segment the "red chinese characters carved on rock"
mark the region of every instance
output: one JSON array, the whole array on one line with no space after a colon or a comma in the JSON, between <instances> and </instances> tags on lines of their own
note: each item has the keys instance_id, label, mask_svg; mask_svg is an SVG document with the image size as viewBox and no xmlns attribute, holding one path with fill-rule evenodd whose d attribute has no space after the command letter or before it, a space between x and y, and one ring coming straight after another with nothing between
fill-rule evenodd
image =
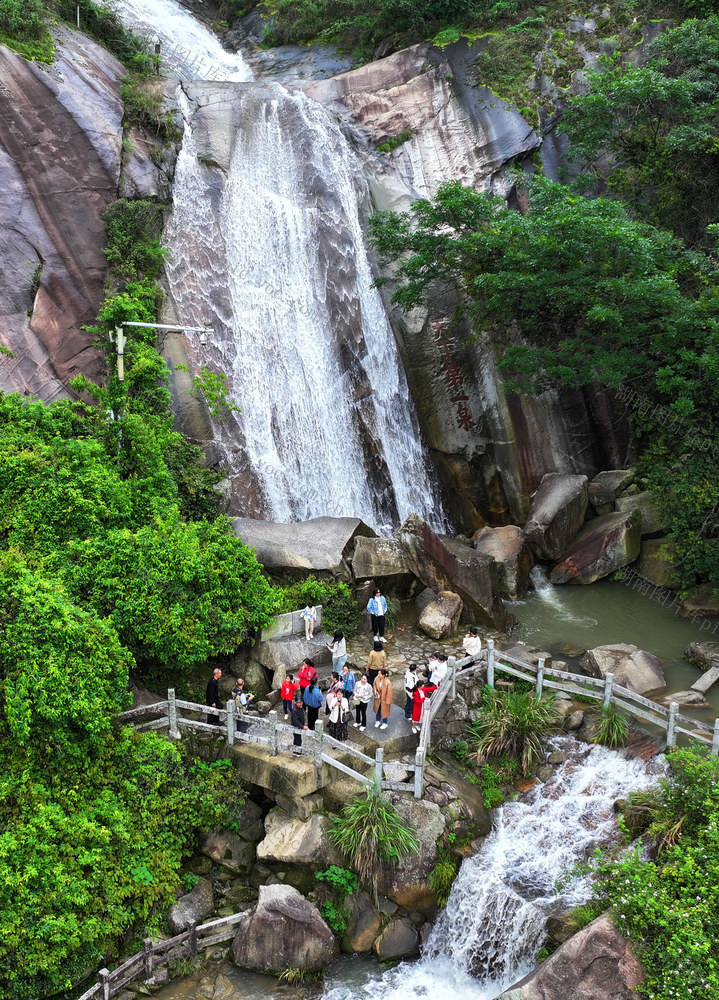
<instances>
[{"instance_id":1,"label":"red chinese characters carved on rock","mask_svg":"<svg viewBox=\"0 0 719 1000\"><path fill-rule=\"evenodd\" d=\"M456 412L457 426L468 432L477 425L467 404L469 399L467 395L461 394L464 383L464 378L458 364L451 360L452 346L447 336L448 320L435 320L431 325L439 348L444 352L446 360L443 368L445 384L450 393L456 394L450 396L451 402L456 405Z\"/></svg>"}]
</instances>

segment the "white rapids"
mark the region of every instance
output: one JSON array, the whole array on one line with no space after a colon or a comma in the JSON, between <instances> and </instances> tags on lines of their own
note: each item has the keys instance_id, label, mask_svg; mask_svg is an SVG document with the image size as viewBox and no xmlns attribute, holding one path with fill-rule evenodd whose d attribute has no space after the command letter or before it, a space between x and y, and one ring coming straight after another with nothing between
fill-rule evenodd
<instances>
[{"instance_id":1,"label":"white rapids","mask_svg":"<svg viewBox=\"0 0 719 1000\"><path fill-rule=\"evenodd\" d=\"M404 963L380 976L375 976L348 991L343 984L331 987L322 1000L400 1000L414 994L432 1000L493 1000L534 968L536 953L545 940L547 919L588 900L589 880L577 877L560 890L556 883L598 847L618 839L613 803L630 792L656 784L661 766L658 762L629 761L617 753L598 746L590 747L566 736L552 740L553 748L569 755L550 780L496 811L494 827L478 854L463 862L447 904L431 933L418 963Z\"/></svg>"}]
</instances>

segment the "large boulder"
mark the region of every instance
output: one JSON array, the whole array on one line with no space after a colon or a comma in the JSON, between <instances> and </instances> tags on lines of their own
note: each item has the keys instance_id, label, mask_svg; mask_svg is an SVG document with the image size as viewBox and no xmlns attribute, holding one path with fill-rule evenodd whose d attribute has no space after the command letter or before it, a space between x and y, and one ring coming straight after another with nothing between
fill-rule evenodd
<instances>
[{"instance_id":1,"label":"large boulder","mask_svg":"<svg viewBox=\"0 0 719 1000\"><path fill-rule=\"evenodd\" d=\"M501 596L509 600L520 600L526 596L529 574L534 562L530 548L523 530L514 524L496 528L483 528L478 530L473 537L473 545L476 550L492 557L496 563Z\"/></svg>"},{"instance_id":2,"label":"large boulder","mask_svg":"<svg viewBox=\"0 0 719 1000\"><path fill-rule=\"evenodd\" d=\"M715 667L719 667L719 642L693 642L688 645L684 651L684 657L691 663L703 671L709 670Z\"/></svg>"},{"instance_id":3,"label":"large boulder","mask_svg":"<svg viewBox=\"0 0 719 1000\"><path fill-rule=\"evenodd\" d=\"M194 888L188 893L182 896L168 911L167 922L174 933L180 933L188 928L194 923L200 923L214 911L214 898L212 886L209 880L200 877Z\"/></svg>"},{"instance_id":4,"label":"large boulder","mask_svg":"<svg viewBox=\"0 0 719 1000\"><path fill-rule=\"evenodd\" d=\"M612 470L602 471L589 482L588 489L589 501L599 515L613 511L617 497L633 483L635 478L635 469L625 469L623 470Z\"/></svg>"},{"instance_id":5,"label":"large boulder","mask_svg":"<svg viewBox=\"0 0 719 1000\"><path fill-rule=\"evenodd\" d=\"M457 629L463 606L461 598L457 595L449 591L440 591L435 600L428 604L422 612L418 621L419 628L431 637L438 640L453 635Z\"/></svg>"},{"instance_id":6,"label":"large boulder","mask_svg":"<svg viewBox=\"0 0 719 1000\"><path fill-rule=\"evenodd\" d=\"M438 852L437 844L445 829L445 819L438 805L426 800L416 800L405 795L396 795L393 799L393 805L407 825L413 829L419 840L419 853L411 857L403 866L386 868L380 873L379 891L409 911L417 911L429 916L434 914L436 907L436 898L428 883L429 875L437 860Z\"/></svg>"},{"instance_id":7,"label":"large boulder","mask_svg":"<svg viewBox=\"0 0 719 1000\"><path fill-rule=\"evenodd\" d=\"M341 864L341 859L337 850L329 841L328 828L331 821L329 817L313 813L307 820L302 820L289 815L280 809L274 808L268 814L265 820L265 837L257 846L257 857L259 861L311 865L318 869L334 864Z\"/></svg>"},{"instance_id":8,"label":"large boulder","mask_svg":"<svg viewBox=\"0 0 719 1000\"><path fill-rule=\"evenodd\" d=\"M549 473L544 476L536 492L525 528L525 533L531 549L536 557L551 560L560 559L583 524L588 502L588 480L586 476Z\"/></svg>"},{"instance_id":9,"label":"large boulder","mask_svg":"<svg viewBox=\"0 0 719 1000\"><path fill-rule=\"evenodd\" d=\"M588 650L580 664L589 676L604 678L611 672L614 676L614 683L625 687L639 695L665 688L666 682L659 658L651 653L641 650L635 645L618 643L611 645L604 645Z\"/></svg>"},{"instance_id":10,"label":"large boulder","mask_svg":"<svg viewBox=\"0 0 719 1000\"><path fill-rule=\"evenodd\" d=\"M407 553L415 575L426 586L436 591L449 590L459 595L463 601L465 614L479 623L497 628L507 627L513 621L501 602L496 568L494 560L462 543L435 533L426 522L415 513L407 518L398 531L398 539Z\"/></svg>"},{"instance_id":11,"label":"large boulder","mask_svg":"<svg viewBox=\"0 0 719 1000\"><path fill-rule=\"evenodd\" d=\"M247 875L255 861L256 851L253 843L230 832L222 830L223 831L210 831L204 838L201 848L202 853L220 865L240 875Z\"/></svg>"},{"instance_id":12,"label":"large boulder","mask_svg":"<svg viewBox=\"0 0 719 1000\"><path fill-rule=\"evenodd\" d=\"M359 953L367 953L371 951L374 942L381 928L382 916L375 908L369 895L365 892L360 892L346 897L345 904L347 911L347 926L342 947L348 951Z\"/></svg>"},{"instance_id":13,"label":"large boulder","mask_svg":"<svg viewBox=\"0 0 719 1000\"><path fill-rule=\"evenodd\" d=\"M304 897L292 886L284 885L260 886L258 903L240 922L230 950L235 965L259 971L280 973L286 969L297 969L318 972L330 962L338 950L333 933L322 918L316 906Z\"/></svg>"},{"instance_id":14,"label":"large boulder","mask_svg":"<svg viewBox=\"0 0 719 1000\"><path fill-rule=\"evenodd\" d=\"M498 1000L636 1000L635 988L643 982L643 970L628 941L614 925L607 915L602 915L573 936L536 969L510 989L501 994Z\"/></svg>"},{"instance_id":15,"label":"large boulder","mask_svg":"<svg viewBox=\"0 0 719 1000\"><path fill-rule=\"evenodd\" d=\"M550 575L551 582L555 584L573 583L578 584L588 584L611 574L634 561L639 554L641 542L641 519L637 510L627 512L608 514L598 517L587 524L570 544L561 561L555 566Z\"/></svg>"},{"instance_id":16,"label":"large boulder","mask_svg":"<svg viewBox=\"0 0 719 1000\"><path fill-rule=\"evenodd\" d=\"M389 923L382 933L374 942L374 951L380 962L394 961L414 956L418 954L419 935L417 929L407 917L394 917Z\"/></svg>"},{"instance_id":17,"label":"large boulder","mask_svg":"<svg viewBox=\"0 0 719 1000\"><path fill-rule=\"evenodd\" d=\"M655 586L670 589L676 589L677 585L673 579L673 564L671 558L675 545L671 540L665 537L646 539L642 541L639 558L633 568L643 578Z\"/></svg>"},{"instance_id":18,"label":"large boulder","mask_svg":"<svg viewBox=\"0 0 719 1000\"><path fill-rule=\"evenodd\" d=\"M635 510L639 511L641 518L641 534L643 538L651 535L655 535L662 532L662 523L660 513L653 496L648 490L628 496L620 497L616 500L616 507L618 511L628 511Z\"/></svg>"},{"instance_id":19,"label":"large boulder","mask_svg":"<svg viewBox=\"0 0 719 1000\"><path fill-rule=\"evenodd\" d=\"M233 520L235 534L254 550L260 563L269 571L275 573L289 573L298 576L313 573L317 575L352 582L352 575L349 562L357 536L374 536L374 531L358 518L344 517L320 517L297 523L279 523L236 516Z\"/></svg>"},{"instance_id":20,"label":"large boulder","mask_svg":"<svg viewBox=\"0 0 719 1000\"><path fill-rule=\"evenodd\" d=\"M358 584L364 581L372 581L384 590L388 590L399 596L408 596L415 579L406 551L396 539L361 536L356 537L354 552L351 562L353 575Z\"/></svg>"},{"instance_id":21,"label":"large boulder","mask_svg":"<svg viewBox=\"0 0 719 1000\"><path fill-rule=\"evenodd\" d=\"M700 586L695 593L684 600L680 607L680 614L685 617L719 616L719 582L710 582ZM712 631L712 635L716 630L716 626Z\"/></svg>"},{"instance_id":22,"label":"large boulder","mask_svg":"<svg viewBox=\"0 0 719 1000\"><path fill-rule=\"evenodd\" d=\"M304 635L295 635L267 641L260 636L252 648L252 656L256 666L264 667L272 673L272 688L278 689L289 672L296 674L304 658L311 658L319 673L321 667L330 667L332 656L326 645L331 642L331 637L323 632L316 632L311 640L307 640Z\"/></svg>"}]
</instances>

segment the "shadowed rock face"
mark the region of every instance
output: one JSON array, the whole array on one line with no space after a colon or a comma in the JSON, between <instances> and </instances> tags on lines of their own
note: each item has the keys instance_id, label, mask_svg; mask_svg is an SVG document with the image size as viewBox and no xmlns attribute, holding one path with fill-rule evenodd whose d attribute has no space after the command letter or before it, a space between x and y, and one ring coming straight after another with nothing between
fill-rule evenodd
<instances>
[{"instance_id":1,"label":"shadowed rock face","mask_svg":"<svg viewBox=\"0 0 719 1000\"><path fill-rule=\"evenodd\" d=\"M101 362L92 344L93 337L81 328L95 321L107 272L103 211L118 195L122 149L122 105L117 94L126 69L103 48L65 26L54 26L58 54L52 67L30 62L0 45L0 229L0 341L14 352L14 360L4 358L0 367L0 388L35 393L47 401L67 394L68 381L80 372L94 378L101 372ZM148 171L136 164L135 176L151 183ZM127 194L148 194L131 181Z\"/></svg>"}]
</instances>

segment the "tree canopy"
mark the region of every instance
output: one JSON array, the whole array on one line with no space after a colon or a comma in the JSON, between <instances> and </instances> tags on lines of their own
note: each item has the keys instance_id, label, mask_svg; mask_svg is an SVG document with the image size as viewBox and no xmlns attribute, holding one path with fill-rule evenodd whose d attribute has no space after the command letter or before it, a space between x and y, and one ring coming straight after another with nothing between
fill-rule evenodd
<instances>
[{"instance_id":1,"label":"tree canopy","mask_svg":"<svg viewBox=\"0 0 719 1000\"><path fill-rule=\"evenodd\" d=\"M381 263L393 266L394 301L406 310L430 300L442 290L452 290L459 302L454 321L468 320L477 336L493 343L500 368L507 376L509 389L536 394L552 387L598 383L612 389L628 387L645 402L637 422L645 441L645 471L660 496L677 549L680 582L687 586L719 575L719 541L712 536L705 517L719 502L717 459L714 453L719 405L719 272L712 257L687 249L676 236L633 218L621 203L605 198L587 199L560 185L539 177L529 184L529 209L524 215L499 200L452 183L442 186L435 199L416 202L407 214L380 213L372 220L372 236Z\"/></svg>"}]
</instances>

